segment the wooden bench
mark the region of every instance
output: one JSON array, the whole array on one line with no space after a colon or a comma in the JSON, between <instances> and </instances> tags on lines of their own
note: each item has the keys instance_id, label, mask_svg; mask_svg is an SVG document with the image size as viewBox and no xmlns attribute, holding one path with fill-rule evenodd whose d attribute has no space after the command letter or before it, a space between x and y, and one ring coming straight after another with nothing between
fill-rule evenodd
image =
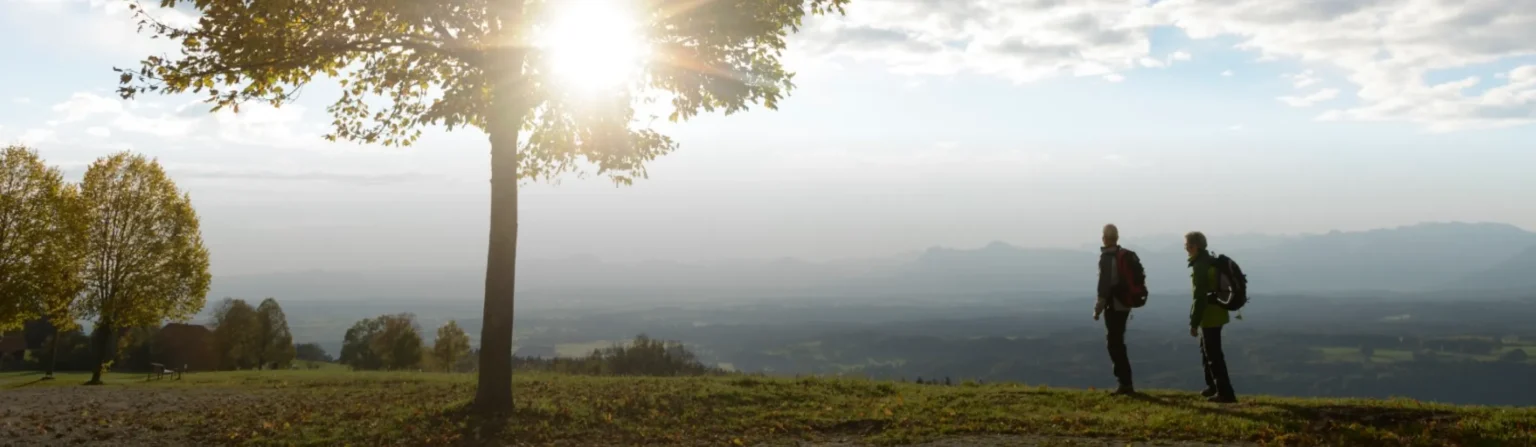
<instances>
[{"instance_id":1,"label":"wooden bench","mask_svg":"<svg viewBox=\"0 0 1536 447\"><path fill-rule=\"evenodd\" d=\"M146 378L146 381L163 379L175 373L175 379L180 380L185 369L185 367L175 370L167 368L162 364L158 363L152 363L150 372Z\"/></svg>"}]
</instances>

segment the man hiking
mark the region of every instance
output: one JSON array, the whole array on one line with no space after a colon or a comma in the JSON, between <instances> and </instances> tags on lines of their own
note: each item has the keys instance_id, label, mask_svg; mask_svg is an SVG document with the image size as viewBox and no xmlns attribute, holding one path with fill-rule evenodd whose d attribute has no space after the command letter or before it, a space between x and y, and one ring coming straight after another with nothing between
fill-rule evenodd
<instances>
[{"instance_id":1,"label":"man hiking","mask_svg":"<svg viewBox=\"0 0 1536 447\"><path fill-rule=\"evenodd\" d=\"M1188 256L1192 274L1193 298L1189 319L1189 334L1193 337L1199 336L1206 384L1206 389L1201 393L1208 401L1218 403L1234 403L1236 400L1224 356L1221 338L1223 326L1230 321L1228 310L1219 304L1213 303L1222 287L1222 278L1214 264L1216 260L1209 252L1206 236L1199 231L1187 233L1185 246Z\"/></svg>"},{"instance_id":2,"label":"man hiking","mask_svg":"<svg viewBox=\"0 0 1536 447\"><path fill-rule=\"evenodd\" d=\"M1116 395L1134 394L1132 371L1125 341L1125 335L1131 309L1143 305L1146 299L1144 271L1135 253L1118 246L1118 228L1113 224L1107 224L1103 228L1096 303L1093 317L1096 321L1103 315L1107 333L1107 348L1113 367L1113 373L1118 382L1118 387L1112 392Z\"/></svg>"}]
</instances>

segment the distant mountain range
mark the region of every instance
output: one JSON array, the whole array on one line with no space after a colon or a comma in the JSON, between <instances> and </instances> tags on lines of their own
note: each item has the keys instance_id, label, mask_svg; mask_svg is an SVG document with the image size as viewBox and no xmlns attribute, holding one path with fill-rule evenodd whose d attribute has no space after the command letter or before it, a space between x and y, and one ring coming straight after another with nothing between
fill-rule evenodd
<instances>
[{"instance_id":1,"label":"distant mountain range","mask_svg":"<svg viewBox=\"0 0 1536 447\"><path fill-rule=\"evenodd\" d=\"M819 263L788 259L680 263L676 262L608 263L592 257L525 261L519 265L520 304L572 305L788 297L928 297L1010 294L1091 294L1093 289L1097 249L1032 249L996 242L976 249L933 248L917 253L886 258ZM1254 294L1411 294L1437 292L1499 292L1536 294L1536 234L1504 223L1428 223L1389 229L1292 236L1253 235L1211 236L1212 249L1234 257L1250 276L1250 288ZM469 300L481 297L482 270L428 272L312 272L216 277L209 301L226 296L313 300ZM1139 252L1148 271L1149 288L1156 294L1188 293L1187 262L1177 235L1153 239L1129 240L1125 245Z\"/></svg>"}]
</instances>

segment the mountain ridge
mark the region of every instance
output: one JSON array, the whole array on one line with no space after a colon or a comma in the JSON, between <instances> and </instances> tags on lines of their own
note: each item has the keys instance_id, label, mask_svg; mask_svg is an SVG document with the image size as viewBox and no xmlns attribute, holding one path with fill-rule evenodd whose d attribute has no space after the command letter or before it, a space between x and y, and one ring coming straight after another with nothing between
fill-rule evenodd
<instances>
[{"instance_id":1,"label":"mountain ridge","mask_svg":"<svg viewBox=\"0 0 1536 447\"><path fill-rule=\"evenodd\" d=\"M1097 248L1027 248L995 240L977 248L932 247L889 257L822 261L781 258L691 262L663 261L609 262L590 256L527 260L518 266L520 299L559 301L620 298L676 300L819 296L927 296L981 293L1091 293ZM1297 235L1212 235L1212 249L1236 258L1250 275L1250 288L1256 293L1350 293L1366 290L1404 293L1469 289L1536 289L1536 256L1536 234L1505 223L1421 223L1373 230ZM209 297L237 296L244 297L272 296L307 299L478 299L485 272L477 269L429 271L309 271L216 277ZM1186 256L1177 242L1141 237L1126 239L1125 245L1139 252L1148 273L1149 288L1158 294L1188 291Z\"/></svg>"}]
</instances>

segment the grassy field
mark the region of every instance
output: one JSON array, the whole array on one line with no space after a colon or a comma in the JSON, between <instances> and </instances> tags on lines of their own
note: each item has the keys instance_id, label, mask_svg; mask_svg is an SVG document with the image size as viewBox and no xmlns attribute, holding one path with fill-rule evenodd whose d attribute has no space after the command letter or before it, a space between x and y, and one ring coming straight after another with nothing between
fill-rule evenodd
<instances>
[{"instance_id":1,"label":"grassy field","mask_svg":"<svg viewBox=\"0 0 1536 447\"><path fill-rule=\"evenodd\" d=\"M1238 405L1211 405L1186 392L1152 392L1138 397L1112 397L1101 391L1049 389L1012 384L929 386L854 380L725 378L610 378L523 374L514 381L519 404L512 422L476 420L460 410L473 394L473 376L429 373L362 373L337 370L193 373L183 379L146 382L143 375L109 374L106 386L84 387L85 375L66 374L54 381L37 381L38 374L0 373L0 445L356 445L776 445L800 440L833 445L881 444L896 445L939 440L994 439L1002 445L1121 445L1144 441L1190 441L1260 445L1536 445L1536 410L1440 406L1405 400L1383 401L1248 398Z\"/></svg>"}]
</instances>

